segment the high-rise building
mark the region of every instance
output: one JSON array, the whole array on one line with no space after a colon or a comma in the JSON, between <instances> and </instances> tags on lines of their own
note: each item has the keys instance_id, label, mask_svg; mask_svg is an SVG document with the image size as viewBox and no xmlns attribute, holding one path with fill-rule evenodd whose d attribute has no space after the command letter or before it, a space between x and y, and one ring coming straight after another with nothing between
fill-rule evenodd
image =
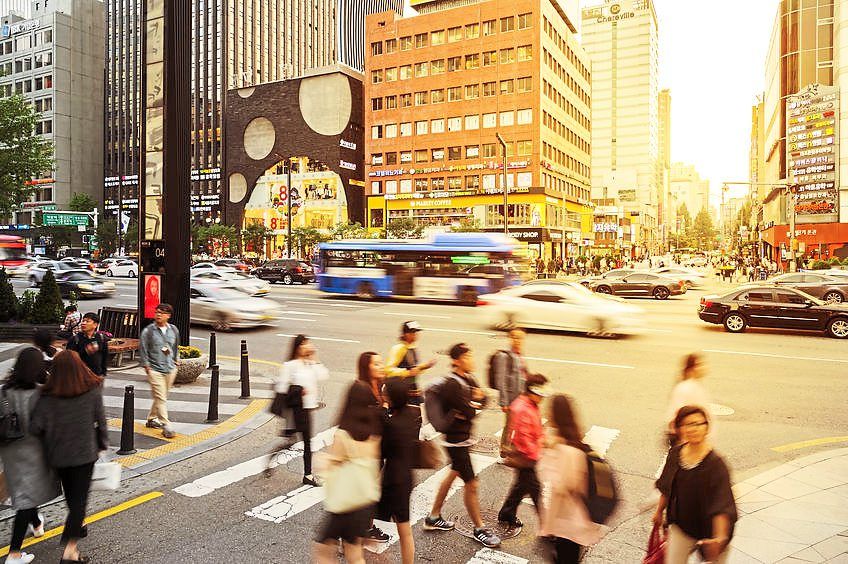
<instances>
[{"instance_id":1,"label":"high-rise building","mask_svg":"<svg viewBox=\"0 0 848 564\"><path fill-rule=\"evenodd\" d=\"M369 226L377 230L396 219L409 219L431 230L444 230L470 222L485 230L503 231L505 220L512 234L527 241L534 252L545 258L586 251L592 237L592 218L590 208L590 70L587 56L577 40L578 2L524 0L441 1L413 3L421 11L414 17L399 18L391 12L368 17L368 48L365 77L366 167ZM509 201L505 210L502 183L505 164Z\"/></svg>"},{"instance_id":2,"label":"high-rise building","mask_svg":"<svg viewBox=\"0 0 848 564\"><path fill-rule=\"evenodd\" d=\"M680 162L676 162L671 165L669 176L669 208L674 219L675 229L679 230L677 222L681 221L684 205L686 211L693 220L701 210L710 211L709 202L710 185L709 181L701 178L694 165Z\"/></svg>"},{"instance_id":3,"label":"high-rise building","mask_svg":"<svg viewBox=\"0 0 848 564\"><path fill-rule=\"evenodd\" d=\"M192 3L192 171L192 210L195 221L220 221L223 208L221 197L222 190L224 101L226 91L301 76L306 70L342 63L361 71L364 64L365 15L391 9L402 12L404 0L208 0ZM108 31L106 59L107 64L105 186L106 207L114 213L121 201L128 212L137 213L140 119L138 96L142 79L141 26L141 0L106 0Z\"/></svg>"},{"instance_id":4,"label":"high-rise building","mask_svg":"<svg viewBox=\"0 0 848 564\"><path fill-rule=\"evenodd\" d=\"M25 19L30 18L32 0L0 0L0 14L4 15L9 15L13 13Z\"/></svg>"},{"instance_id":5,"label":"high-rise building","mask_svg":"<svg viewBox=\"0 0 848 564\"><path fill-rule=\"evenodd\" d=\"M48 5L34 1L31 19L24 19L13 13L3 18L0 42L0 97L21 94L41 114L34 131L52 142L54 149L54 171L45 171L44 178L32 179L37 188L33 201L22 203L12 222L17 225L28 225L33 223L33 211L47 209L65 209L74 193L88 194L97 202L102 194L98 188L102 173L103 111L103 4L99 0L51 0Z\"/></svg>"},{"instance_id":6,"label":"high-rise building","mask_svg":"<svg viewBox=\"0 0 848 564\"><path fill-rule=\"evenodd\" d=\"M660 214L661 177L659 163L661 155L658 73L659 42L657 20L653 0L605 0L601 3L584 8L582 14L582 44L592 61L592 199L608 201L612 199L633 222L638 252L659 250L661 243L658 227L661 221Z\"/></svg>"},{"instance_id":7,"label":"high-rise building","mask_svg":"<svg viewBox=\"0 0 848 564\"><path fill-rule=\"evenodd\" d=\"M661 241L665 242L674 224L675 218L675 212L670 197L671 139L671 97L669 89L664 89L659 92L658 105L659 133L659 148L658 173L660 181L659 200L659 229Z\"/></svg>"}]
</instances>

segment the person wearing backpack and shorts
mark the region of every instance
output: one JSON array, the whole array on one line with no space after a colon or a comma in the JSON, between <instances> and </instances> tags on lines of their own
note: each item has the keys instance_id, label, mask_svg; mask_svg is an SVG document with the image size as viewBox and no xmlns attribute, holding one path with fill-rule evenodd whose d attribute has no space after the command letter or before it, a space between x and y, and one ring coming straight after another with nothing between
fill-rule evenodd
<instances>
[{"instance_id":1,"label":"person wearing backpack and shorts","mask_svg":"<svg viewBox=\"0 0 848 564\"><path fill-rule=\"evenodd\" d=\"M465 482L464 492L464 504L474 526L473 535L476 540L488 548L494 548L500 545L501 540L491 529L484 526L480 510L478 492L478 481L473 468L470 455L472 421L484 404L487 397L472 375L474 361L471 348L466 343L459 343L450 348L449 354L452 364L452 374L442 382L429 389L425 399L428 418L438 431L444 432L447 450L451 461L451 470L440 486L429 515L425 520L423 527L426 531L455 529L455 524L442 518L441 510L450 488L458 476ZM431 407L435 399L440 406L438 417ZM450 421L445 424L434 421L444 417Z\"/></svg>"},{"instance_id":2,"label":"person wearing backpack and shorts","mask_svg":"<svg viewBox=\"0 0 848 564\"><path fill-rule=\"evenodd\" d=\"M501 452L508 446L510 415L510 406L514 400L520 396L525 388L525 381L527 373L526 363L522 356L523 350L523 345L526 335L525 331L516 328L509 331L510 349L497 351L489 358L489 387L499 391L499 404L506 417L501 437Z\"/></svg>"}]
</instances>

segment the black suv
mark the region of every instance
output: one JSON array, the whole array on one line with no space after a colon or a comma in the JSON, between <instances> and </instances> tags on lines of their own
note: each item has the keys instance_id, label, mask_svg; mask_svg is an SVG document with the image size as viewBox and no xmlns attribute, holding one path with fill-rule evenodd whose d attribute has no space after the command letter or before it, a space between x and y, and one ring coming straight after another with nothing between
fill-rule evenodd
<instances>
[{"instance_id":1,"label":"black suv","mask_svg":"<svg viewBox=\"0 0 848 564\"><path fill-rule=\"evenodd\" d=\"M315 276L313 268L305 262L293 259L276 259L278 260L267 261L252 271L253 275L260 279L273 283L279 281L289 286L295 282L303 284L315 282Z\"/></svg>"}]
</instances>

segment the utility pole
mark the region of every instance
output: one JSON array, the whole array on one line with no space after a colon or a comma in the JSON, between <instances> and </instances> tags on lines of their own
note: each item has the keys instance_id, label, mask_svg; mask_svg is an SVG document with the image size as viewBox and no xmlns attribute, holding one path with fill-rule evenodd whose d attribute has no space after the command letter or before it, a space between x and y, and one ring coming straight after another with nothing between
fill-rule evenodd
<instances>
[{"instance_id":1,"label":"utility pole","mask_svg":"<svg viewBox=\"0 0 848 564\"><path fill-rule=\"evenodd\" d=\"M508 197L507 174L507 145L500 133L496 133L496 136L502 148L503 165L502 188L503 192L504 220L504 234L508 236L509 235L508 222Z\"/></svg>"},{"instance_id":2,"label":"utility pole","mask_svg":"<svg viewBox=\"0 0 848 564\"><path fill-rule=\"evenodd\" d=\"M795 197L796 197L792 190L792 186L787 185L786 188L786 195L789 208L789 228L790 232L789 245L790 257L789 268L790 272L797 272L796 251L798 244L796 237L796 230L795 226L796 222Z\"/></svg>"},{"instance_id":3,"label":"utility pole","mask_svg":"<svg viewBox=\"0 0 848 564\"><path fill-rule=\"evenodd\" d=\"M291 254L292 250L292 199L293 195L292 178L292 159L290 156L286 162L288 198L287 199L287 226L286 249L286 258L292 258Z\"/></svg>"}]
</instances>

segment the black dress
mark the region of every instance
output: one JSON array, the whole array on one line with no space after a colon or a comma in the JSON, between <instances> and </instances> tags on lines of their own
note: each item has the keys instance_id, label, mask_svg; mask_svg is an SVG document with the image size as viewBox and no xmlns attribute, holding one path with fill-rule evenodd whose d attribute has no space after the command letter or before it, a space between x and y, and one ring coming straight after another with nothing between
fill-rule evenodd
<instances>
[{"instance_id":1,"label":"black dress","mask_svg":"<svg viewBox=\"0 0 848 564\"><path fill-rule=\"evenodd\" d=\"M422 420L420 408L408 404L400 410L392 413L385 422L381 448L385 465L383 471L381 498L378 505L377 518L384 521L393 520L397 523L409 522L410 516L410 498L413 485L412 467L415 459L416 451Z\"/></svg>"}]
</instances>

